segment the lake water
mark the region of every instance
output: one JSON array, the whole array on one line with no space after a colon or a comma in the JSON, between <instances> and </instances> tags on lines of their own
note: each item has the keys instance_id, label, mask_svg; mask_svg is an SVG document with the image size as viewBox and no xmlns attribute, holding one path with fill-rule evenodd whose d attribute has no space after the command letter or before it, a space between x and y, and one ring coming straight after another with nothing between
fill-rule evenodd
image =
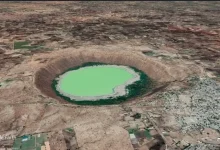
<instances>
[{"instance_id":1,"label":"lake water","mask_svg":"<svg viewBox=\"0 0 220 150\"><path fill-rule=\"evenodd\" d=\"M80 68L76 70L69 71L61 75L59 81L58 79L58 84L59 88L57 88L61 94L64 93L69 95L78 96L97 96L110 95L114 92L114 88L123 84L124 84L131 79L134 78L134 74L133 74L128 70L132 68L124 67L122 67L114 65L99 65L95 66L90 66Z\"/></svg>"}]
</instances>

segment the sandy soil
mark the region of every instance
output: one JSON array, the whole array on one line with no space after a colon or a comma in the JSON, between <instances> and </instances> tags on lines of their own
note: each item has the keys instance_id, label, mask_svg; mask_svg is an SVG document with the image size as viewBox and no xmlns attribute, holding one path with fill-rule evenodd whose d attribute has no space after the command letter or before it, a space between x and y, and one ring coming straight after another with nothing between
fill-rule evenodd
<instances>
[{"instance_id":1,"label":"sandy soil","mask_svg":"<svg viewBox=\"0 0 220 150\"><path fill-rule=\"evenodd\" d=\"M192 91L205 94L205 101L220 100L212 98L213 92L207 92L208 89L195 89L194 85L198 82L193 80L193 85L188 77L195 76L204 84L202 77L210 78L214 84L209 84L210 90L220 82L220 47L219 12L220 2L117 2L19 2L0 2L0 17L0 117L0 135L11 133L17 135L54 130L60 130L66 127L74 127L78 144L81 150L91 149L96 150L133 150L126 128L137 125L144 126L140 120L132 120L130 116L135 113L148 114L160 130L169 134L165 138L168 149L184 149L189 144L193 145L187 149L214 147L219 146L219 131L205 126L188 131L182 130L182 124L178 122L178 117L190 117L191 104L195 104L195 109L200 107L195 99L190 99L186 96ZM117 62L126 65L132 65L144 71L159 83L153 91L142 96L138 97L120 105L104 106L80 106L69 104L57 98L52 94L48 94L47 79L52 80L47 74L63 71L53 66L67 60L67 58L73 58L73 62L81 62L95 59L106 63ZM36 50L13 49L13 42L18 40L30 40L32 45L43 45L43 48ZM176 105L166 109L166 97L160 96L167 92L173 95L172 99ZM46 75L36 87L36 78L42 70ZM188 107L184 110L178 104L182 103ZM45 90L41 92L38 87ZM214 107L214 102L209 105ZM175 101L180 99L180 103ZM215 108L212 113L216 113ZM218 87L213 89L217 91Z\"/></svg>"}]
</instances>

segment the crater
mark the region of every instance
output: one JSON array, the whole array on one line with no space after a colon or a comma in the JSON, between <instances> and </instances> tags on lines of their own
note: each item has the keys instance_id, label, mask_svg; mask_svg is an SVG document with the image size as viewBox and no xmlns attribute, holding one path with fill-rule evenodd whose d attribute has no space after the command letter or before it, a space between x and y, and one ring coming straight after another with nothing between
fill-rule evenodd
<instances>
[{"instance_id":1,"label":"crater","mask_svg":"<svg viewBox=\"0 0 220 150\"><path fill-rule=\"evenodd\" d=\"M37 71L35 75L35 85L42 93L57 100L61 103L69 103L69 102L82 105L99 105L118 104L129 99L143 94L151 90L153 83L159 84L164 82L172 81L176 79L169 72L168 67L161 63L156 62L156 61L145 56L143 54L132 51L115 51L93 50L78 50L72 51L68 50L52 55L51 60Z\"/></svg>"}]
</instances>

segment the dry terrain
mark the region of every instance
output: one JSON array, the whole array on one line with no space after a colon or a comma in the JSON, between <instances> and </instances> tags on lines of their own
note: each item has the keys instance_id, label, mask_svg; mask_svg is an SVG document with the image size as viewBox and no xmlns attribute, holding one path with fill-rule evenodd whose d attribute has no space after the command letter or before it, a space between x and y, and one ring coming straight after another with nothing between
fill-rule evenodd
<instances>
[{"instance_id":1,"label":"dry terrain","mask_svg":"<svg viewBox=\"0 0 220 150\"><path fill-rule=\"evenodd\" d=\"M0 2L0 137L7 135L17 136L42 132L57 131L70 127L74 128L78 149L83 150L131 150L136 149L165 150L216 150L220 148L220 40L220 2L173 2L168 2ZM51 80L58 74L68 68L89 61L94 61L133 66L145 72L156 82L154 89L148 93L129 100L119 105L99 106L82 106L69 103L56 96L51 87ZM142 129L151 128L150 134L155 135L159 134L165 144L159 147L155 147L154 141L140 142L136 148L129 137L128 129L137 128ZM20 41L28 41L24 47L18 45ZM137 114L141 114L141 118L133 118ZM52 139L54 143L60 140L58 135L58 139Z\"/></svg>"}]
</instances>

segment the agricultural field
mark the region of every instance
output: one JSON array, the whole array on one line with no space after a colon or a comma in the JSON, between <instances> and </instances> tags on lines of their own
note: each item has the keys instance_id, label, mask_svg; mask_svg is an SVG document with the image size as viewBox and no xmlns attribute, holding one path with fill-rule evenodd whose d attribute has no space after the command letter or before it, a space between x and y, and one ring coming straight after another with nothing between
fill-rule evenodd
<instances>
[{"instance_id":1,"label":"agricultural field","mask_svg":"<svg viewBox=\"0 0 220 150\"><path fill-rule=\"evenodd\" d=\"M46 139L45 140L46 136L47 135L41 134L37 134L39 135L25 135L21 137L16 138L13 145L13 150L28 150L32 149L35 150L39 150L41 149L41 145L43 145Z\"/></svg>"},{"instance_id":2,"label":"agricultural field","mask_svg":"<svg viewBox=\"0 0 220 150\"><path fill-rule=\"evenodd\" d=\"M0 149L13 149L36 150L46 148L45 139L41 139L37 135L43 133L49 133L48 140L51 150L65 149L78 150L220 150L220 144L220 39L220 2L190 1L142 2L134 1L126 2L64 1L42 2L14 2L0 2ZM100 74L95 68L99 65L106 67L111 66L124 66L123 72L113 72L106 70ZM78 74L76 70L92 68L91 73L83 71ZM72 72L78 75L65 79ZM26 138L30 141L22 144L22 138ZM85 67L88 63L93 65Z\"/></svg>"}]
</instances>

